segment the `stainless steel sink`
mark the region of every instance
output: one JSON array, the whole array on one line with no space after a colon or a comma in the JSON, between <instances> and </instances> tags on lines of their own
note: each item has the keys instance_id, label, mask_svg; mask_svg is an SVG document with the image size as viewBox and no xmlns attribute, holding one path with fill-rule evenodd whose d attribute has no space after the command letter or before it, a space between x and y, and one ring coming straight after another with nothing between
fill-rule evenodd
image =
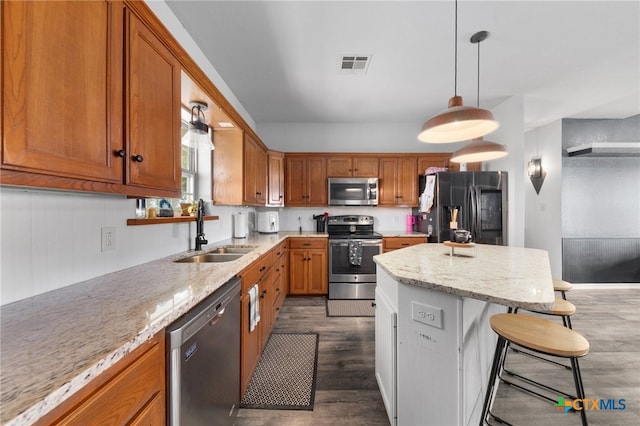
<instances>
[{"instance_id":1,"label":"stainless steel sink","mask_svg":"<svg viewBox=\"0 0 640 426\"><path fill-rule=\"evenodd\" d=\"M256 247L240 246L223 246L225 247L220 247L213 250L208 253L222 253L245 254L251 252Z\"/></svg>"},{"instance_id":2,"label":"stainless steel sink","mask_svg":"<svg viewBox=\"0 0 640 426\"><path fill-rule=\"evenodd\" d=\"M175 261L175 262L180 263L216 263L227 262L231 261L236 260L245 255L241 253L207 253L203 254L197 255L183 258Z\"/></svg>"},{"instance_id":3,"label":"stainless steel sink","mask_svg":"<svg viewBox=\"0 0 640 426\"><path fill-rule=\"evenodd\" d=\"M236 246L230 245L228 246L218 247L208 252L191 256L176 260L177 263L216 263L227 262L236 260L255 249L257 247L247 246Z\"/></svg>"}]
</instances>

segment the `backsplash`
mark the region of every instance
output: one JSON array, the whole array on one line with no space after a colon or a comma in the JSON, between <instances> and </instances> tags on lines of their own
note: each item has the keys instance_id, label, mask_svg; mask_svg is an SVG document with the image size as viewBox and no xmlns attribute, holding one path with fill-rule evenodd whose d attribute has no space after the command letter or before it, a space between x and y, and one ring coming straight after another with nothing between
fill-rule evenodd
<instances>
[{"instance_id":1,"label":"backsplash","mask_svg":"<svg viewBox=\"0 0 640 426\"><path fill-rule=\"evenodd\" d=\"M138 226L126 226L126 219L135 217L135 200L121 196L36 190L2 187L0 191L0 236L0 306L9 303L184 251L192 248L195 235L195 223L179 223ZM241 210L254 210L246 208L214 206L213 213L221 218L216 221L206 221L204 227L206 238L212 243L230 238L232 234L231 214ZM101 227L115 227L115 249L111 251L101 251Z\"/></svg>"}]
</instances>

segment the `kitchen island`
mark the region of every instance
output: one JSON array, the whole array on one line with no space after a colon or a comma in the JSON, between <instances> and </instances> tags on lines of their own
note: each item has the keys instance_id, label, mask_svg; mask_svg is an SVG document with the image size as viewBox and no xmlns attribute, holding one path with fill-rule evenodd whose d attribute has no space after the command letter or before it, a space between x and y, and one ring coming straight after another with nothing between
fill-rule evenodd
<instances>
[{"instance_id":1,"label":"kitchen island","mask_svg":"<svg viewBox=\"0 0 640 426\"><path fill-rule=\"evenodd\" d=\"M478 424L497 337L490 328L489 319L493 314L504 311L510 306L525 309L548 309L554 302L553 286L547 252L541 250L485 245L478 245L457 249L452 257L450 247L434 243L417 245L373 257L377 265L376 314L376 376L390 421L392 425L457 425Z\"/></svg>"}]
</instances>

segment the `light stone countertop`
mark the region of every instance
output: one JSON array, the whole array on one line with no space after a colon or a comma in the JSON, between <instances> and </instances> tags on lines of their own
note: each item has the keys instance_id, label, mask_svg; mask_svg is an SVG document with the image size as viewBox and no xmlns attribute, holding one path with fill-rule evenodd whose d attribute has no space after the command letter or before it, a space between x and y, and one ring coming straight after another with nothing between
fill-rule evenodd
<instances>
[{"instance_id":1,"label":"light stone countertop","mask_svg":"<svg viewBox=\"0 0 640 426\"><path fill-rule=\"evenodd\" d=\"M432 289L457 296L471 298L503 305L526 309L545 310L551 307L555 299L549 262L547 252L542 250L478 244L473 247L456 249L456 255L450 256L450 248L442 244L425 243L375 256L373 261L398 282Z\"/></svg>"},{"instance_id":2,"label":"light stone countertop","mask_svg":"<svg viewBox=\"0 0 640 426\"><path fill-rule=\"evenodd\" d=\"M425 233L413 231L410 232L406 230L393 230L389 231L380 231L380 233L384 237L403 237L401 238L408 237L418 237L426 238L427 236Z\"/></svg>"},{"instance_id":3,"label":"light stone countertop","mask_svg":"<svg viewBox=\"0 0 640 426\"><path fill-rule=\"evenodd\" d=\"M106 275L0 307L0 333L1 343L0 388L1 424L14 425L31 424L63 401L148 339L188 311L200 301L213 292L251 263L289 236L326 238L327 234L293 231L274 234L251 234L248 238L219 241L206 246L203 253L225 245L247 245L257 247L238 260L224 263L173 263L174 260L195 254L195 251L184 252Z\"/></svg>"}]
</instances>

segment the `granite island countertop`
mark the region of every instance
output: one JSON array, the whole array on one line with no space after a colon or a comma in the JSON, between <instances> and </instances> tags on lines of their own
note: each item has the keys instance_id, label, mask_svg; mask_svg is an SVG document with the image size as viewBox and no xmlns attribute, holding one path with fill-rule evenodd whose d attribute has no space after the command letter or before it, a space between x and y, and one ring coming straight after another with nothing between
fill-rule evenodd
<instances>
[{"instance_id":1,"label":"granite island countertop","mask_svg":"<svg viewBox=\"0 0 640 426\"><path fill-rule=\"evenodd\" d=\"M457 250L455 256L450 256L450 248L443 244L423 243L373 257L376 264L398 282L427 288L462 297L467 297L497 304L525 309L544 310L551 307L555 298L547 251L535 249L477 244L472 247Z\"/></svg>"},{"instance_id":2,"label":"granite island countertop","mask_svg":"<svg viewBox=\"0 0 640 426\"><path fill-rule=\"evenodd\" d=\"M0 336L1 340L0 371L0 423L10 425L31 424L69 397L141 344L181 316L243 269L289 236L326 238L327 234L293 231L274 234L250 234L248 238L223 240L207 245L202 253L224 245L248 245L256 248L236 261L221 263L173 263L177 259L200 253L190 250L9 304L0 307Z\"/></svg>"}]
</instances>

